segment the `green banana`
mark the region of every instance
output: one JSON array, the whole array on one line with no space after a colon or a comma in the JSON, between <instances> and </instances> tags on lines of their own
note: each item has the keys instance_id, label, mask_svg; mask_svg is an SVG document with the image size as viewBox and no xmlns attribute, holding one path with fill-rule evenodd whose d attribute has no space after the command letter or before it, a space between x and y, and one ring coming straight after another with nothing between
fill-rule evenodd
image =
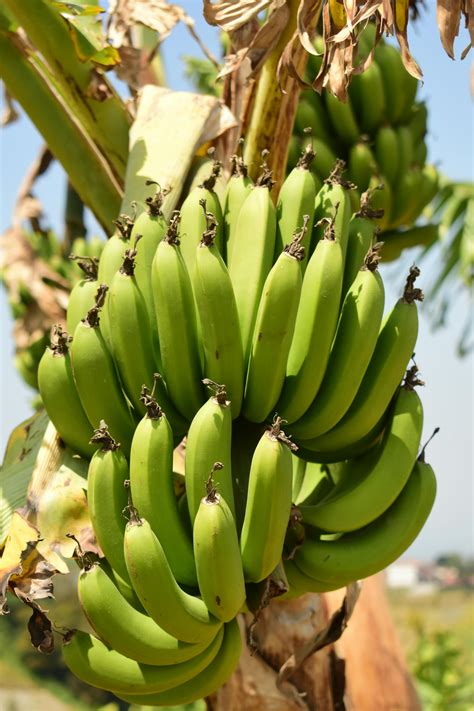
<instances>
[{"instance_id":1,"label":"green banana","mask_svg":"<svg viewBox=\"0 0 474 711\"><path fill-rule=\"evenodd\" d=\"M390 125L384 125L379 128L375 138L375 157L381 173L382 173L393 187L398 177L399 150L398 139L396 130Z\"/></svg>"},{"instance_id":2,"label":"green banana","mask_svg":"<svg viewBox=\"0 0 474 711\"><path fill-rule=\"evenodd\" d=\"M225 625L223 642L219 652L211 663L201 672L185 683L158 694L126 695L119 694L119 698L131 704L165 706L172 706L191 703L199 699L208 697L221 687L228 679L238 665L242 646L239 626L236 619Z\"/></svg>"},{"instance_id":3,"label":"green banana","mask_svg":"<svg viewBox=\"0 0 474 711\"><path fill-rule=\"evenodd\" d=\"M112 580L100 565L94 564L84 568L78 579L78 596L83 611L92 628L110 648L131 659L146 664L166 666L186 661L195 657L209 645L208 639L195 645L180 641L160 628L156 623L145 614L137 610L125 600Z\"/></svg>"},{"instance_id":4,"label":"green banana","mask_svg":"<svg viewBox=\"0 0 474 711\"><path fill-rule=\"evenodd\" d=\"M135 279L139 290L142 295L148 315L149 322L152 333L152 339L155 352L159 355L159 343L155 316L151 275L153 259L158 245L165 235L166 229L166 223L161 208L165 197L168 193L169 189L162 190L158 184L155 196L146 199L146 207L136 219L131 232L130 241L136 251ZM154 181L147 180L146 185L154 184ZM140 234L140 240L136 239Z\"/></svg>"},{"instance_id":5,"label":"green banana","mask_svg":"<svg viewBox=\"0 0 474 711\"><path fill-rule=\"evenodd\" d=\"M386 512L372 523L360 530L346 534L337 540L329 541L307 539L295 554L295 563L305 574L318 580L327 581L341 587L352 581L369 576L380 571L396 560L413 542L425 524L433 505L436 492L436 479L430 466L417 461L405 486L396 500Z\"/></svg>"},{"instance_id":6,"label":"green banana","mask_svg":"<svg viewBox=\"0 0 474 711\"><path fill-rule=\"evenodd\" d=\"M204 372L207 378L215 382L224 383L230 399L233 418L238 417L242 405L244 382L244 365L239 320L232 282L226 265L215 244L216 226L212 215L206 212L206 203L202 200L202 206L206 215L207 227L197 248L192 283L199 319L199 324L204 353Z\"/></svg>"},{"instance_id":7,"label":"green banana","mask_svg":"<svg viewBox=\"0 0 474 711\"><path fill-rule=\"evenodd\" d=\"M379 213L371 208L371 196L373 191L366 191L361 198L361 206L359 211L352 216L349 226L349 231L348 244L344 269L344 276L341 296L343 300L363 264L365 256L373 244L375 235L375 226L372 218L376 217Z\"/></svg>"},{"instance_id":8,"label":"green banana","mask_svg":"<svg viewBox=\"0 0 474 711\"><path fill-rule=\"evenodd\" d=\"M394 199L391 214L390 223L391 229L404 225L410 225L417 216L422 179L422 175L419 167L413 167L405 172L405 173L400 179L394 192Z\"/></svg>"},{"instance_id":9,"label":"green banana","mask_svg":"<svg viewBox=\"0 0 474 711\"><path fill-rule=\"evenodd\" d=\"M293 503L300 508L303 506L312 506L317 504L329 494L334 487L334 483L332 479L328 465L319 463L307 462L304 479L297 497Z\"/></svg>"},{"instance_id":10,"label":"green banana","mask_svg":"<svg viewBox=\"0 0 474 711\"><path fill-rule=\"evenodd\" d=\"M236 155L232 156L232 172L226 187L223 212L225 235L225 252L227 264L231 260L231 255L235 242L235 234L239 212L244 201L251 191L254 183L247 173L247 167L242 158Z\"/></svg>"},{"instance_id":11,"label":"green banana","mask_svg":"<svg viewBox=\"0 0 474 711\"><path fill-rule=\"evenodd\" d=\"M92 456L94 449L89 442L94 428L89 421L84 410L75 385L69 350L70 338L60 325L56 325L53 330L53 337L51 343L51 347L46 349L38 365L38 385L42 400L50 419L64 442L76 452L87 459Z\"/></svg>"},{"instance_id":12,"label":"green banana","mask_svg":"<svg viewBox=\"0 0 474 711\"><path fill-rule=\"evenodd\" d=\"M307 267L303 281L293 337L287 361L285 379L281 395L276 409L287 422L291 423L303 416L314 399L324 376L334 335L336 330L339 311L344 264L340 242L335 238L334 231L328 227L325 232L325 237L319 241Z\"/></svg>"},{"instance_id":13,"label":"green banana","mask_svg":"<svg viewBox=\"0 0 474 711\"><path fill-rule=\"evenodd\" d=\"M158 245L152 265L152 281L156 318L160 344L163 372L170 398L181 414L190 421L202 403L200 364L195 307L191 284L186 265L180 253L178 236L179 212L174 212L165 237Z\"/></svg>"},{"instance_id":14,"label":"green banana","mask_svg":"<svg viewBox=\"0 0 474 711\"><path fill-rule=\"evenodd\" d=\"M336 154L330 146L321 139L316 136L312 138L312 146L316 156L312 166L312 171L323 181L328 178L336 163L337 159Z\"/></svg>"},{"instance_id":15,"label":"green banana","mask_svg":"<svg viewBox=\"0 0 474 711\"><path fill-rule=\"evenodd\" d=\"M341 160L337 160L330 175L316 197L315 202L314 225L311 248L311 253L315 248L317 243L325 234L327 223L331 220L335 238L339 241L344 259L346 254L348 238L350 217L352 212L351 205L351 184L346 182L341 176L346 164Z\"/></svg>"},{"instance_id":16,"label":"green banana","mask_svg":"<svg viewBox=\"0 0 474 711\"><path fill-rule=\"evenodd\" d=\"M296 455L292 454L292 503L295 503L297 499L302 485L305 477L306 461Z\"/></svg>"},{"instance_id":17,"label":"green banana","mask_svg":"<svg viewBox=\"0 0 474 711\"><path fill-rule=\"evenodd\" d=\"M314 578L307 575L299 568L293 560L285 560L284 567L289 586L289 594L284 595L277 599L282 601L303 595L307 593L317 593L328 592L338 588L339 586L327 582L319 581Z\"/></svg>"},{"instance_id":18,"label":"green banana","mask_svg":"<svg viewBox=\"0 0 474 711\"><path fill-rule=\"evenodd\" d=\"M84 632L76 630L65 638L63 649L63 658L69 669L81 680L91 685L102 689L127 694L153 693L167 690L184 683L204 670L217 656L223 640L223 630L219 631L207 648L194 658L177 664L162 666L143 664L131 659L108 647L98 639Z\"/></svg>"},{"instance_id":19,"label":"green banana","mask_svg":"<svg viewBox=\"0 0 474 711\"><path fill-rule=\"evenodd\" d=\"M350 288L344 300L338 325L327 367L321 386L313 402L303 417L291 426L292 433L299 438L312 440L317 436L331 429L342 418L349 408L357 392L375 348L384 308L384 289L382 280L377 270L377 266L380 259L376 247L369 250L363 266Z\"/></svg>"},{"instance_id":20,"label":"green banana","mask_svg":"<svg viewBox=\"0 0 474 711\"><path fill-rule=\"evenodd\" d=\"M372 62L363 73L354 75L349 86L349 96L360 127L362 131L367 133L372 134L382 122L386 111L386 101L383 76L380 68L376 62Z\"/></svg>"},{"instance_id":21,"label":"green banana","mask_svg":"<svg viewBox=\"0 0 474 711\"><path fill-rule=\"evenodd\" d=\"M423 301L423 292L419 289L414 287L414 283L420 272L414 265L410 270L403 296L398 301L383 323L378 337L376 346L364 377L353 402L344 416L335 427L312 441L312 448L322 452L331 452L349 447L367 435L382 417L403 377L409 361L413 354L418 333L418 315L416 301Z\"/></svg>"},{"instance_id":22,"label":"green banana","mask_svg":"<svg viewBox=\"0 0 474 711\"><path fill-rule=\"evenodd\" d=\"M410 120L412 113L412 109L414 105L418 88L418 79L412 75L407 71L403 71L403 97L404 99L403 106L400 117L400 122L406 122Z\"/></svg>"},{"instance_id":23,"label":"green banana","mask_svg":"<svg viewBox=\"0 0 474 711\"><path fill-rule=\"evenodd\" d=\"M199 588L202 599L211 613L223 622L227 622L235 618L245 602L246 595L245 584L237 532L234 516L223 497L218 493L211 474L207 483L207 494L202 499L194 521L193 536L194 550Z\"/></svg>"},{"instance_id":24,"label":"green banana","mask_svg":"<svg viewBox=\"0 0 474 711\"><path fill-rule=\"evenodd\" d=\"M139 289L135 276L136 252L136 243L134 248L125 250L123 263L112 279L108 292L107 308L101 319L101 326L108 320L107 329L111 337L113 353L123 387L135 410L142 416L146 411L140 397L142 385L151 382L155 371L161 371L161 364L153 349L152 332L144 299Z\"/></svg>"},{"instance_id":25,"label":"green banana","mask_svg":"<svg viewBox=\"0 0 474 711\"><path fill-rule=\"evenodd\" d=\"M214 216L216 224L215 245L222 255L224 247L224 220L218 195L214 190L215 185L221 169L221 165L218 161L214 161L211 174L202 184L192 190L186 198L181 207L180 213L181 217L180 226L181 253L190 275L194 268L196 249L200 242L203 234L207 230L206 219L201 206L201 200L205 200L208 210Z\"/></svg>"},{"instance_id":26,"label":"green banana","mask_svg":"<svg viewBox=\"0 0 474 711\"><path fill-rule=\"evenodd\" d=\"M360 132L349 97L345 104L337 98L329 91L325 91L324 95L327 111L331 121L333 129L344 145L351 145L359 139Z\"/></svg>"},{"instance_id":27,"label":"green banana","mask_svg":"<svg viewBox=\"0 0 474 711\"><path fill-rule=\"evenodd\" d=\"M126 249L130 247L130 238L134 221L127 214L122 214L115 220L116 232L109 238L104 247L101 254L98 267L98 280L99 284L105 284L109 286L115 273L118 271L122 263ZM102 334L109 348L111 349L111 336L110 332L107 328L108 324L102 325ZM106 309L106 300L104 296L104 304Z\"/></svg>"},{"instance_id":28,"label":"green banana","mask_svg":"<svg viewBox=\"0 0 474 711\"><path fill-rule=\"evenodd\" d=\"M398 154L398 166L396 178L393 184L394 192L394 196L397 196L400 184L406 174L411 167L414 161L414 149L413 136L408 125L402 125L397 128Z\"/></svg>"},{"instance_id":29,"label":"green banana","mask_svg":"<svg viewBox=\"0 0 474 711\"><path fill-rule=\"evenodd\" d=\"M374 157L370 148L365 142L360 141L350 147L348 161L348 174L350 179L357 187L360 192L366 191L369 185L372 176L376 171L376 165Z\"/></svg>"},{"instance_id":30,"label":"green banana","mask_svg":"<svg viewBox=\"0 0 474 711\"><path fill-rule=\"evenodd\" d=\"M373 176L369 184L368 190L371 192L371 206L373 210L379 213L379 216L373 218L376 226L382 231L388 230L390 223L390 218L395 187L392 191L391 185L383 175L379 176Z\"/></svg>"},{"instance_id":31,"label":"green banana","mask_svg":"<svg viewBox=\"0 0 474 711\"><path fill-rule=\"evenodd\" d=\"M379 43L375 50L375 61L379 67L381 72L385 93L385 98L386 114L388 121L392 124L397 124L402 115L405 108L405 88L404 75L406 71L404 67L398 50L392 45Z\"/></svg>"},{"instance_id":32,"label":"green banana","mask_svg":"<svg viewBox=\"0 0 474 711\"><path fill-rule=\"evenodd\" d=\"M243 567L246 580L252 582L259 582L268 576L275 569L282 555L283 545L290 515L292 492L292 467L291 450L296 448L281 430L281 419L276 417L272 427L263 434L258 443L253 455L250 469L246 508L241 534L241 550Z\"/></svg>"},{"instance_id":33,"label":"green banana","mask_svg":"<svg viewBox=\"0 0 474 711\"><path fill-rule=\"evenodd\" d=\"M382 442L376 449L349 464L350 472L323 500L313 505L301 505L300 509L304 522L323 530L333 532L343 532L357 530L371 523L388 509L403 489L413 468L419 447L423 422L423 412L420 399L411 386L399 389L392 408L390 419Z\"/></svg>"},{"instance_id":34,"label":"green banana","mask_svg":"<svg viewBox=\"0 0 474 711\"><path fill-rule=\"evenodd\" d=\"M166 415L145 386L143 386L141 398L147 413L138 424L133 436L130 455L130 485L133 501L142 515L148 522L159 539L174 575L180 583L194 587L197 582L192 543L179 515L178 504L174 489L173 470L173 433Z\"/></svg>"},{"instance_id":35,"label":"green banana","mask_svg":"<svg viewBox=\"0 0 474 711\"><path fill-rule=\"evenodd\" d=\"M264 283L272 264L274 250L276 227L276 212L269 193L273 184L270 173L265 167L263 173L244 201L240 210L235 231L235 244L228 261L229 272L233 285L240 325L244 359L247 364L258 306Z\"/></svg>"},{"instance_id":36,"label":"green banana","mask_svg":"<svg viewBox=\"0 0 474 711\"><path fill-rule=\"evenodd\" d=\"M427 160L428 154L428 149L426 144L424 141L420 141L414 144L415 145L413 158L414 160L414 164L421 168L425 166Z\"/></svg>"},{"instance_id":37,"label":"green banana","mask_svg":"<svg viewBox=\"0 0 474 711\"><path fill-rule=\"evenodd\" d=\"M96 292L99 285L97 279L97 268L98 260L93 258L85 257L78 257L72 254L69 258L75 260L75 262L82 270L85 276L75 284L70 293L67 309L67 329L69 333L73 333L77 325L80 321L94 305Z\"/></svg>"},{"instance_id":38,"label":"green banana","mask_svg":"<svg viewBox=\"0 0 474 711\"><path fill-rule=\"evenodd\" d=\"M403 250L411 248L420 245L428 246L436 242L439 238L439 224L428 224L423 226L414 227L404 230L400 230L388 231L384 233L384 245L381 252L383 262L388 262L399 258Z\"/></svg>"},{"instance_id":39,"label":"green banana","mask_svg":"<svg viewBox=\"0 0 474 711\"><path fill-rule=\"evenodd\" d=\"M128 586L130 583L123 551L123 542L126 523L123 512L127 504L127 493L123 482L128 481L129 473L128 463L120 447L110 435L105 422L101 422L101 426L95 430L91 442L102 446L94 454L89 465L88 474L88 489L87 493L89 513L96 538L105 556L111 567Z\"/></svg>"},{"instance_id":40,"label":"green banana","mask_svg":"<svg viewBox=\"0 0 474 711\"><path fill-rule=\"evenodd\" d=\"M387 413L386 411L369 433L355 443L337 450L332 450L328 452L319 452L314 444L319 438L304 440L303 445L298 447L298 455L304 458L307 462L324 463L328 463L332 464L355 458L365 453L370 449L378 444L383 434L387 418Z\"/></svg>"},{"instance_id":41,"label":"green banana","mask_svg":"<svg viewBox=\"0 0 474 711\"><path fill-rule=\"evenodd\" d=\"M143 519L139 519L132 507L130 519L125 529L124 542L124 550L127 567L134 589L148 615L163 629L180 640L192 643L197 643L214 638L216 631L222 624L218 619L213 617L202 600L183 591L179 586L174 577L161 545L148 523Z\"/></svg>"},{"instance_id":42,"label":"green banana","mask_svg":"<svg viewBox=\"0 0 474 711\"><path fill-rule=\"evenodd\" d=\"M307 215L306 231L301 240L301 245L304 249L304 253L301 259L301 266L304 271L308 257L313 225L316 191L316 181L309 169L315 154L309 144L304 150L296 166L289 174L282 185L277 206L277 231L275 247L275 257L277 258L292 239L295 234L300 230L304 219Z\"/></svg>"},{"instance_id":43,"label":"green banana","mask_svg":"<svg viewBox=\"0 0 474 711\"><path fill-rule=\"evenodd\" d=\"M411 107L411 115L409 119L409 126L412 133L414 146L420 143L424 143L424 139L427 132L428 109L425 102L420 102Z\"/></svg>"},{"instance_id":44,"label":"green banana","mask_svg":"<svg viewBox=\"0 0 474 711\"><path fill-rule=\"evenodd\" d=\"M317 92L310 90L307 94L303 94L298 104L295 120L295 128L299 134L303 134L309 127L313 136L319 139L329 146L332 150L336 150L333 133L328 120L328 115L321 96Z\"/></svg>"},{"instance_id":45,"label":"green banana","mask_svg":"<svg viewBox=\"0 0 474 711\"><path fill-rule=\"evenodd\" d=\"M71 347L71 355L74 377L82 405L90 422L96 427L103 418L107 423L113 437L120 442L124 452L128 455L134 428L133 420L119 382L114 362L99 328L99 318L107 289L105 285L101 284L97 293L95 306L90 309L86 317L76 327Z\"/></svg>"},{"instance_id":46,"label":"green banana","mask_svg":"<svg viewBox=\"0 0 474 711\"><path fill-rule=\"evenodd\" d=\"M300 262L304 253L301 242L307 229L308 217L305 215L302 229L282 253L270 271L265 282L257 314L249 358L243 407L243 414L250 422L262 422L272 414L281 392L285 378L285 372L288 354L291 346L301 292L302 280Z\"/></svg>"},{"instance_id":47,"label":"green banana","mask_svg":"<svg viewBox=\"0 0 474 711\"><path fill-rule=\"evenodd\" d=\"M200 409L192 420L188 433L186 443L185 473L186 491L190 517L193 524L200 505L201 499L206 495L206 481L215 461L221 462L223 467L218 483L219 490L233 514L235 515L232 476L231 454L232 432L232 425L231 404L227 399L227 393L225 387L206 380L205 384L212 388L215 392Z\"/></svg>"},{"instance_id":48,"label":"green banana","mask_svg":"<svg viewBox=\"0 0 474 711\"><path fill-rule=\"evenodd\" d=\"M405 217L406 222L408 225L415 221L429 203L434 199L438 192L439 184L439 174L436 168L432 165L424 165L421 169L420 180L418 190L417 200L412 203L412 209Z\"/></svg>"}]
</instances>

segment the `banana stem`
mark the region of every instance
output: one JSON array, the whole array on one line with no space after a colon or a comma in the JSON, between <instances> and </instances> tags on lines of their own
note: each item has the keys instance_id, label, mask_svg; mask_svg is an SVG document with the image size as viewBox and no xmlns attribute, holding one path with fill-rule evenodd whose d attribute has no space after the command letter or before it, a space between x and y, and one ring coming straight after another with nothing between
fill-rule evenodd
<instances>
[{"instance_id":1,"label":"banana stem","mask_svg":"<svg viewBox=\"0 0 474 711\"><path fill-rule=\"evenodd\" d=\"M257 179L263 149L269 151L269 164L276 184L273 190L273 198L275 202L284 177L289 143L292 133L300 89L296 80L287 75L282 81L280 89L277 76L277 69L283 50L292 37L296 29L299 0L289 0L288 5L290 16L278 42L266 61L260 73L251 119L246 138L244 158L252 178ZM305 67L307 56L305 51L299 46L295 60L298 70L302 73Z\"/></svg>"}]
</instances>

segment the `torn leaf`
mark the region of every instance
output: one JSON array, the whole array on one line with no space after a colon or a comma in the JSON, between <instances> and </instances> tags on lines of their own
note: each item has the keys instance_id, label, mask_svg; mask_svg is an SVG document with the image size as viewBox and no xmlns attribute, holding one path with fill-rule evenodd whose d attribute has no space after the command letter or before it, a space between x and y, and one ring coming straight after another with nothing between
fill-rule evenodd
<instances>
[{"instance_id":1,"label":"torn leaf","mask_svg":"<svg viewBox=\"0 0 474 711\"><path fill-rule=\"evenodd\" d=\"M210 0L204 0L204 17L209 24L219 26L225 31L232 32L253 19L256 15L269 7L272 0L217 0L215 3Z\"/></svg>"}]
</instances>

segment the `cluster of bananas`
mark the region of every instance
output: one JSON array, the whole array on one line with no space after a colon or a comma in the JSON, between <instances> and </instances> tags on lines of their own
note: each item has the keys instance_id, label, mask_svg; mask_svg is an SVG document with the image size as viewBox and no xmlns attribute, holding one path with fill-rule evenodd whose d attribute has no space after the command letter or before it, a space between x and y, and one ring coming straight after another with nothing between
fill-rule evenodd
<instances>
[{"instance_id":1,"label":"cluster of bananas","mask_svg":"<svg viewBox=\"0 0 474 711\"><path fill-rule=\"evenodd\" d=\"M123 214L117 221L117 231L104 248L98 267L98 279L76 287L67 312L72 338L58 326L38 370L40 390L47 412L64 441L89 460L88 499L93 530L106 559L98 563L84 553L78 591L82 608L97 636L75 631L64 647L65 663L84 681L111 691L128 702L157 705L184 703L209 694L224 682L239 661L240 637L236 616L246 608L251 589L280 570L289 597L313 590L330 590L383 568L405 550L423 526L434 500L435 481L431 468L417 460L423 411L410 373L402 383L418 334L416 267L411 268L403 294L383 321L384 287L377 267L379 258L369 192L355 215L351 209L351 186L344 182L340 163L319 191L310 168L314 153L309 145L284 183L276 208L271 198L272 177L265 164L254 185L241 158L235 155L222 206L214 187L221 167L215 161L210 177L192 190L167 223L161 212L163 194L159 189L135 222ZM173 474L174 449L186 434L184 477Z\"/></svg>"},{"instance_id":2,"label":"cluster of bananas","mask_svg":"<svg viewBox=\"0 0 474 711\"><path fill-rule=\"evenodd\" d=\"M313 146L318 157L313 169L319 181L326 179L332 170L337 157L344 159L348 167L347 175L361 194L369 187L383 184L383 189L374 198L374 205L384 208L384 214L376 221L382 231L388 231L382 238L388 243L391 233L401 227L411 227L438 191L438 173L434 166L426 164L427 148L424 138L427 130L427 110L423 102L415 102L418 81L405 70L399 50L382 40L376 47L374 60L367 70L351 79L348 102L343 104L327 90L321 95L311 90L302 93L295 122L295 130L290 147L289 166L296 164L302 143L306 141L304 128L312 128ZM361 62L365 61L374 41L375 27L370 23L361 35L360 44ZM433 229L412 235L412 242L435 240L436 234ZM314 77L319 71L321 57L310 57L307 76ZM321 37L315 45L321 51Z\"/></svg>"}]
</instances>

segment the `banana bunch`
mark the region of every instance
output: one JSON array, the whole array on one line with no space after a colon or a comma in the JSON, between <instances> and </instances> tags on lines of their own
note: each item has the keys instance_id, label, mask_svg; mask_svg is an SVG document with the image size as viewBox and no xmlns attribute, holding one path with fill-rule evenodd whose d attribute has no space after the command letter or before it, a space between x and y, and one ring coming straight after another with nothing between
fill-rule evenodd
<instances>
[{"instance_id":1,"label":"banana bunch","mask_svg":"<svg viewBox=\"0 0 474 711\"><path fill-rule=\"evenodd\" d=\"M253 183L240 156L234 156L232 172L221 198L215 189L221 166L214 160L209 177L192 189L167 223L161 213L161 189L135 221L122 214L98 264L98 276L76 287L67 312L71 335L57 325L39 366L39 385L45 408L63 440L81 456L89 459L88 498L92 526L104 557L98 561L84 554L78 592L84 613L97 636L76 631L63 647L66 663L78 677L131 703L157 705L184 703L212 692L227 679L240 658L240 635L236 619L262 582L284 568L289 596L338 587L382 568L409 546L425 522L434 499L434 475L417 458L423 420L415 367L402 381L415 347L418 328L417 302L424 296L414 284L420 270L411 267L402 295L384 317L384 287L378 268L380 257L372 189L367 190L354 213L352 185L343 179L344 164L339 161L320 189L311 168L315 153L309 144L284 183L276 206L271 199L272 177L264 161L259 179ZM173 450L185 438L184 478L173 473Z\"/></svg>"},{"instance_id":2,"label":"banana bunch","mask_svg":"<svg viewBox=\"0 0 474 711\"><path fill-rule=\"evenodd\" d=\"M326 90L320 95L311 89L303 92L299 103L292 140L290 144L289 168L296 164L302 146L307 140L307 129L312 129L313 147L318 157L313 169L317 180L324 181L332 171L337 157L347 162L347 178L358 187L354 197L377 185L383 185L383 189L374 196L374 207L383 208L383 215L376 219L386 245L383 251L383 259L395 259L403 248L433 242L437 236L435 225L414 227L416 221L437 193L439 176L434 166L426 163L427 151L425 140L427 129L427 111L425 103L416 101L418 81L405 70L400 53L395 47L381 40L375 50L374 60L364 72L353 76L349 89L348 102L342 103ZM374 43L375 27L370 22L360 36L360 63L365 62ZM311 54L308 63L308 80L317 75L322 59ZM318 37L315 43L316 49L322 52L322 38ZM392 240L397 248L393 254L391 248Z\"/></svg>"}]
</instances>

